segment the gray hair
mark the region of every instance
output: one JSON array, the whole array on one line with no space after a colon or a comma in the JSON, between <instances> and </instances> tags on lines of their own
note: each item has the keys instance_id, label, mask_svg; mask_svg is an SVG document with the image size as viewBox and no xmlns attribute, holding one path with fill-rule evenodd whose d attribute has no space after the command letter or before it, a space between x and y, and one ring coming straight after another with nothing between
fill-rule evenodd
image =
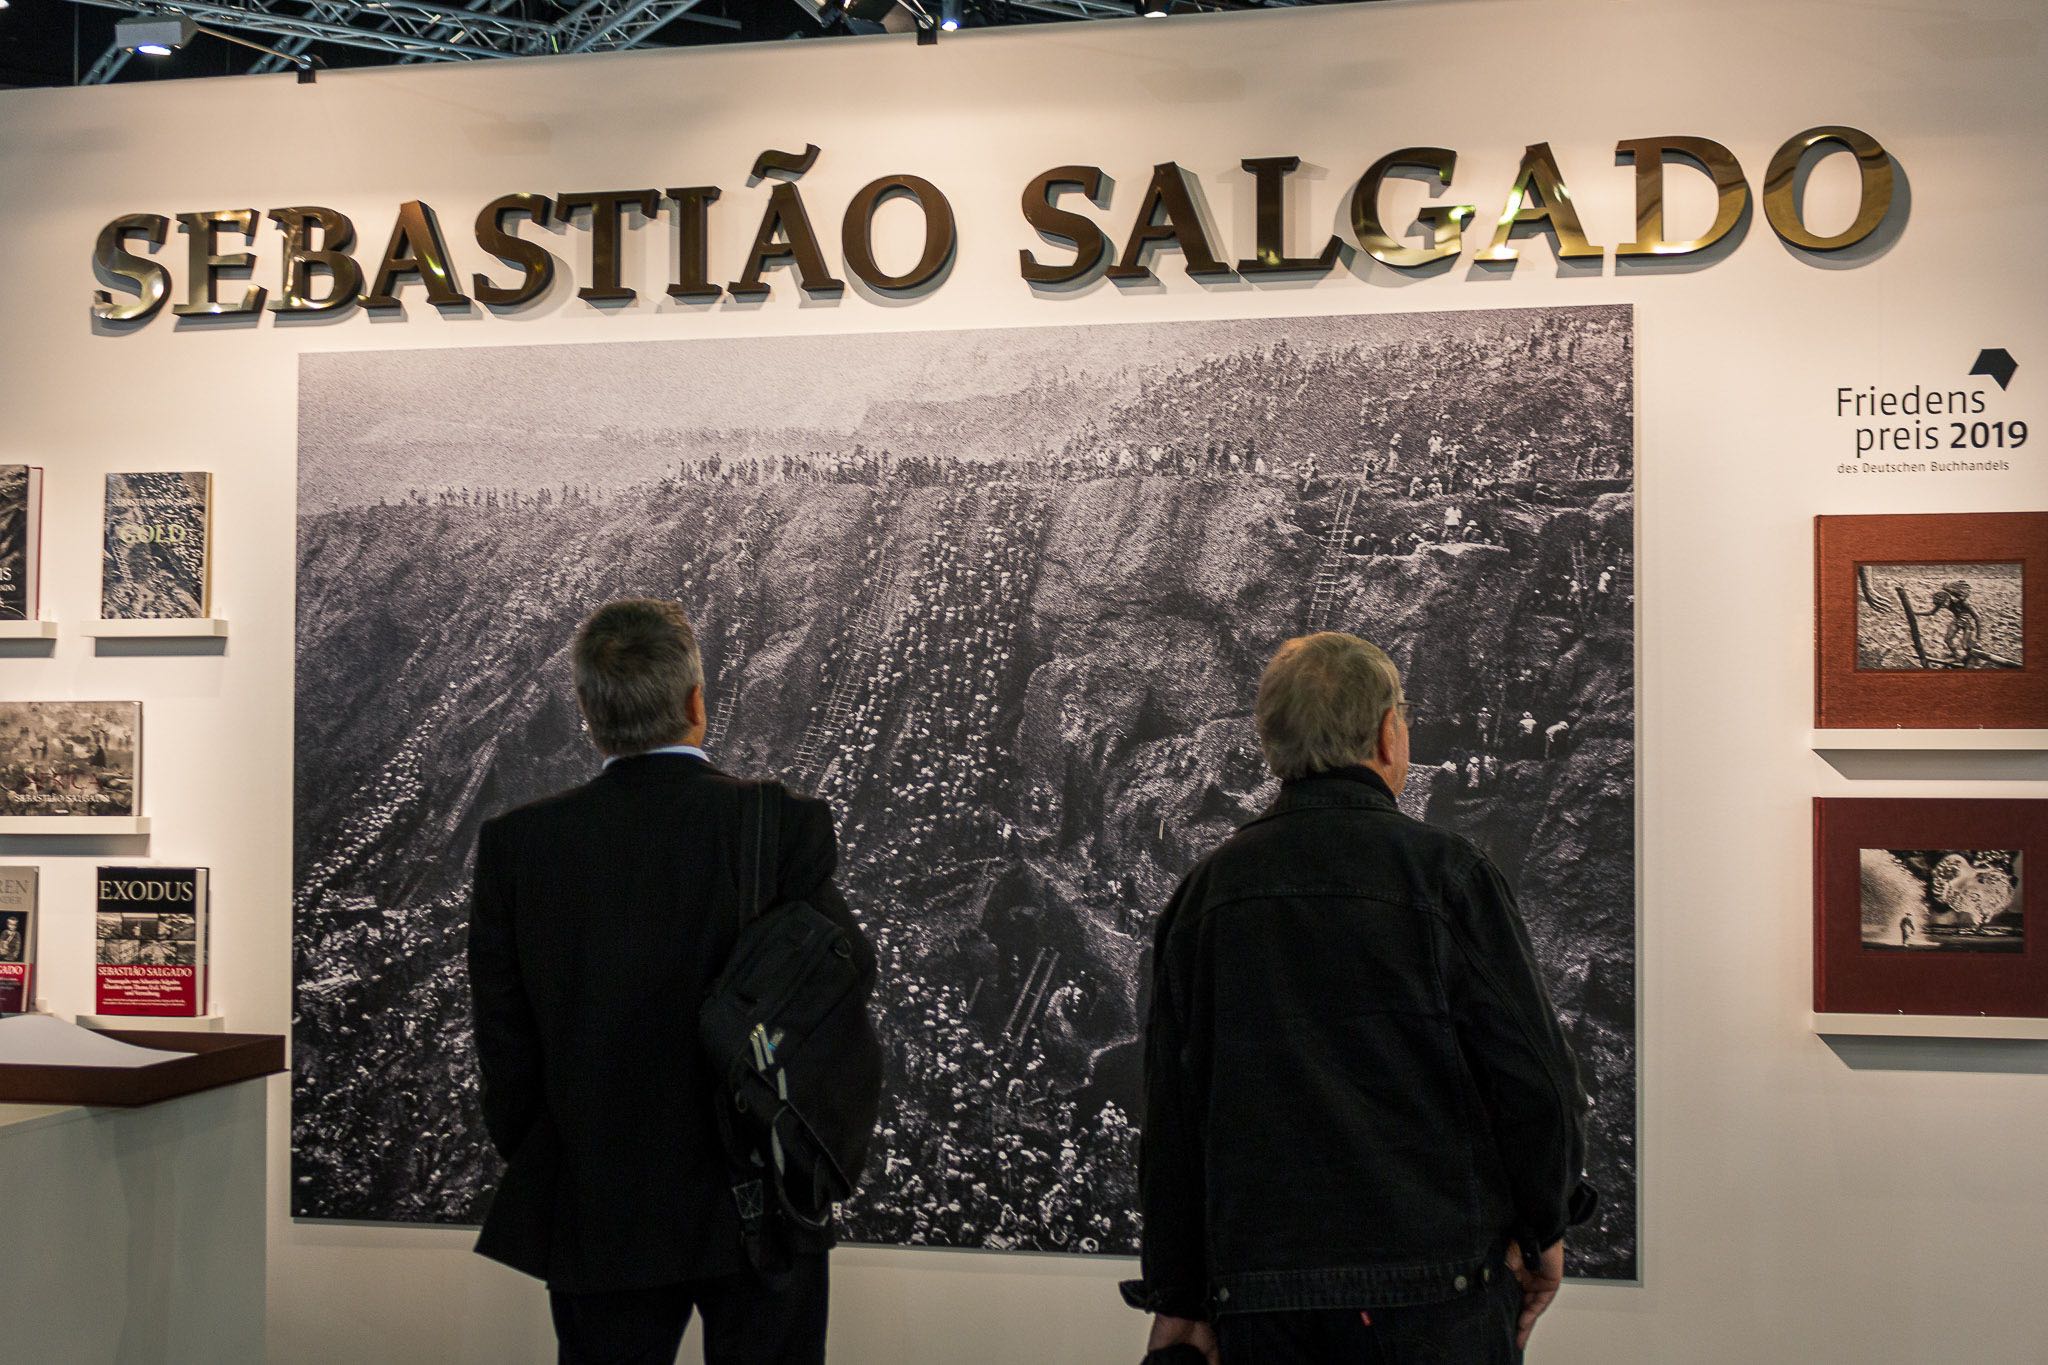
<instances>
[{"instance_id":1,"label":"gray hair","mask_svg":"<svg viewBox=\"0 0 2048 1365\"><path fill-rule=\"evenodd\" d=\"M591 615L577 631L573 645L573 683L583 714L598 747L608 755L629 755L679 741L691 730L685 703L691 691L703 685L702 662L694 630L679 603L654 599L623 599L606 604Z\"/></svg>"},{"instance_id":2,"label":"gray hair","mask_svg":"<svg viewBox=\"0 0 2048 1365\"><path fill-rule=\"evenodd\" d=\"M1255 709L1256 729L1269 766L1275 776L1285 781L1338 767L1363 763L1376 755L1378 736L1386 714L1403 699L1399 676L1391 659L1379 648L1355 636L1338 632L1322 632L1286 641L1262 674Z\"/></svg>"}]
</instances>

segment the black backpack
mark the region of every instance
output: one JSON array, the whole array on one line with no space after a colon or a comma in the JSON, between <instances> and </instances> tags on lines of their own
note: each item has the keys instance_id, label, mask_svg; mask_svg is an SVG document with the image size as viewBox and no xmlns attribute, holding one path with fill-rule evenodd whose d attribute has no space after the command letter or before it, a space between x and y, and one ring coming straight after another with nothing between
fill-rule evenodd
<instances>
[{"instance_id":1,"label":"black backpack","mask_svg":"<svg viewBox=\"0 0 2048 1365\"><path fill-rule=\"evenodd\" d=\"M882 1074L882 1049L866 1007L872 981L862 979L846 930L806 902L774 900L780 785L762 782L742 811L742 847L749 855L744 921L731 956L702 1006L698 1032L729 1102L718 1105L720 1127L734 1171L734 1191L749 1261L758 1270L772 1270L792 1244L828 1239L835 1205L850 1195L864 1168L878 1120Z\"/></svg>"}]
</instances>

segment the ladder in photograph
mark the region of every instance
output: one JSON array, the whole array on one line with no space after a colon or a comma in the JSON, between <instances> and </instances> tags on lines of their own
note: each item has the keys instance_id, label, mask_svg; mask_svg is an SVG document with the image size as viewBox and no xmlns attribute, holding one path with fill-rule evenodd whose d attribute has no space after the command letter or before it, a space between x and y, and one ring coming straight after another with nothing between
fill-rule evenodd
<instances>
[{"instance_id":1,"label":"ladder in photograph","mask_svg":"<svg viewBox=\"0 0 2048 1365\"><path fill-rule=\"evenodd\" d=\"M1040 948L1003 1031L1003 1041L1008 1045L1012 1056L1022 1048L1037 1021L1049 993L1060 956L1059 950Z\"/></svg>"},{"instance_id":2,"label":"ladder in photograph","mask_svg":"<svg viewBox=\"0 0 2048 1365\"><path fill-rule=\"evenodd\" d=\"M888 600L895 576L885 544L870 581L872 586L848 634L849 651L834 680L824 708L808 729L796 753L794 768L798 775L807 780L817 771L818 764L829 738L848 722L855 708L868 665L880 645L888 613Z\"/></svg>"},{"instance_id":3,"label":"ladder in photograph","mask_svg":"<svg viewBox=\"0 0 2048 1365\"><path fill-rule=\"evenodd\" d=\"M705 741L706 748L715 750L726 734L736 710L741 677L745 658L745 644L753 635L758 606L758 594L753 580L754 560L750 551L742 549L735 557L734 567L741 581L737 610L740 616L739 624L731 639L733 660L723 663L717 682L717 698Z\"/></svg>"},{"instance_id":4,"label":"ladder in photograph","mask_svg":"<svg viewBox=\"0 0 2048 1365\"><path fill-rule=\"evenodd\" d=\"M728 729L736 709L739 667L726 670L733 680L729 686L725 677L721 675L719 697L714 707L711 721L707 729L705 747L709 750L716 750Z\"/></svg>"},{"instance_id":5,"label":"ladder in photograph","mask_svg":"<svg viewBox=\"0 0 2048 1365\"><path fill-rule=\"evenodd\" d=\"M1308 631L1312 633L1325 630L1345 573L1350 522L1360 492L1356 485L1347 485L1340 494L1335 515L1325 538L1308 614Z\"/></svg>"}]
</instances>

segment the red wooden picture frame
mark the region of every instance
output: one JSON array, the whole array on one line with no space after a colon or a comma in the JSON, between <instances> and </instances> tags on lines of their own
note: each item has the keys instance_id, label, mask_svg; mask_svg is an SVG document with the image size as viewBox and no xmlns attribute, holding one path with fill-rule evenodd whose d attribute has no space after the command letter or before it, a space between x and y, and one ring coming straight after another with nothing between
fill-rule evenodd
<instances>
[{"instance_id":1,"label":"red wooden picture frame","mask_svg":"<svg viewBox=\"0 0 2048 1365\"><path fill-rule=\"evenodd\" d=\"M2048 728L2048 512L1826 516L1816 517L1816 728ZM1961 566L1987 563L2019 564L2022 623L2018 668L1989 663L1994 654L1975 656L1979 666L1950 667L1935 617L1907 618L1896 591L1859 576L1867 566L1950 564ZM1882 669L1858 667L1859 602L1869 611L1906 624L1934 664L1925 668Z\"/></svg>"},{"instance_id":2,"label":"red wooden picture frame","mask_svg":"<svg viewBox=\"0 0 2048 1365\"><path fill-rule=\"evenodd\" d=\"M1814 1010L1829 1013L2048 1018L2048 902L2039 889L2048 873L2048 799L1885 799L1817 798L1814 803ZM1883 951L1864 944L1862 851L1901 849L2008 850L2019 852L2020 947L2012 951Z\"/></svg>"}]
</instances>

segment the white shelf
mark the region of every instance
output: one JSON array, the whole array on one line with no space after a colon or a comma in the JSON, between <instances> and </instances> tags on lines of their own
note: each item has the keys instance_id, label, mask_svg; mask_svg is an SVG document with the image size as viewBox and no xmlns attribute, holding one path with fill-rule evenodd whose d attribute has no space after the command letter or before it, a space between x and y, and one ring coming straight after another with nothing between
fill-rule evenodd
<instances>
[{"instance_id":1,"label":"white shelf","mask_svg":"<svg viewBox=\"0 0 2048 1365\"><path fill-rule=\"evenodd\" d=\"M74 1017L78 1026L94 1029L131 1030L173 1032L225 1032L225 1017L217 1012L200 1016L141 1016L80 1014Z\"/></svg>"},{"instance_id":2,"label":"white shelf","mask_svg":"<svg viewBox=\"0 0 2048 1365\"><path fill-rule=\"evenodd\" d=\"M0 620L0 639L33 640L52 640L58 638L58 623L51 620Z\"/></svg>"},{"instance_id":3,"label":"white shelf","mask_svg":"<svg viewBox=\"0 0 2048 1365\"><path fill-rule=\"evenodd\" d=\"M0 835L147 835L150 830L150 819L146 816L0 816Z\"/></svg>"},{"instance_id":4,"label":"white shelf","mask_svg":"<svg viewBox=\"0 0 2048 1365\"><path fill-rule=\"evenodd\" d=\"M1820 1035L1925 1038L2048 1040L2048 1018L1818 1013L1811 1015L1812 1031Z\"/></svg>"},{"instance_id":5,"label":"white shelf","mask_svg":"<svg viewBox=\"0 0 2048 1365\"><path fill-rule=\"evenodd\" d=\"M171 618L167 619L99 619L88 622L83 628L84 635L97 638L152 639L204 638L225 638L228 634L228 621L220 618Z\"/></svg>"},{"instance_id":6,"label":"white shelf","mask_svg":"<svg viewBox=\"0 0 2048 1365\"><path fill-rule=\"evenodd\" d=\"M1811 747L1816 751L2021 751L2048 750L2048 729L2022 728L1982 728L1970 729L1813 729Z\"/></svg>"}]
</instances>

